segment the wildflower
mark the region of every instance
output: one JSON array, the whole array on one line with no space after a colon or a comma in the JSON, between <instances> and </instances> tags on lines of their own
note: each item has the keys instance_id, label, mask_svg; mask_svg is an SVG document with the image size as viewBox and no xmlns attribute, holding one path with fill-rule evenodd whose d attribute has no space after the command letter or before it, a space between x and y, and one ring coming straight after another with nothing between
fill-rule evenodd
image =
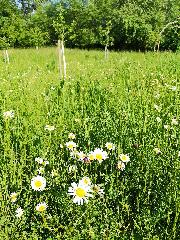
<instances>
[{"instance_id":1,"label":"wildflower","mask_svg":"<svg viewBox=\"0 0 180 240\"><path fill-rule=\"evenodd\" d=\"M40 203L36 206L36 210L39 212L44 212L47 208L47 206L45 202L41 203Z\"/></svg>"},{"instance_id":2,"label":"wildflower","mask_svg":"<svg viewBox=\"0 0 180 240\"><path fill-rule=\"evenodd\" d=\"M51 173L51 176L54 177L58 176L58 170L53 169Z\"/></svg>"},{"instance_id":3,"label":"wildflower","mask_svg":"<svg viewBox=\"0 0 180 240\"><path fill-rule=\"evenodd\" d=\"M71 185L73 187L69 187L68 192L68 194L74 196L73 202L76 203L78 203L78 205L82 205L85 201L87 204L88 200L88 197L93 197L93 195L88 192L92 192L91 188L90 187L90 186L78 183L77 185L74 181Z\"/></svg>"},{"instance_id":4,"label":"wildflower","mask_svg":"<svg viewBox=\"0 0 180 240\"><path fill-rule=\"evenodd\" d=\"M94 184L92 187L93 192L94 192L100 195L101 196L105 195L104 194L104 190L100 188L100 185Z\"/></svg>"},{"instance_id":5,"label":"wildflower","mask_svg":"<svg viewBox=\"0 0 180 240\"><path fill-rule=\"evenodd\" d=\"M79 184L82 184L86 186L90 186L91 185L91 181L89 177L83 177L79 182Z\"/></svg>"},{"instance_id":6,"label":"wildflower","mask_svg":"<svg viewBox=\"0 0 180 240\"><path fill-rule=\"evenodd\" d=\"M60 146L61 150L63 147L63 145L61 143Z\"/></svg>"},{"instance_id":7,"label":"wildflower","mask_svg":"<svg viewBox=\"0 0 180 240\"><path fill-rule=\"evenodd\" d=\"M39 175L37 176L32 178L31 183L32 188L37 191L43 191L45 189L46 185L46 179L43 177Z\"/></svg>"},{"instance_id":8,"label":"wildflower","mask_svg":"<svg viewBox=\"0 0 180 240\"><path fill-rule=\"evenodd\" d=\"M95 157L95 159L99 161L99 163L100 163L107 158L108 158L107 153L107 152L102 150L102 149L97 148L93 151L95 152L93 153Z\"/></svg>"},{"instance_id":9,"label":"wildflower","mask_svg":"<svg viewBox=\"0 0 180 240\"><path fill-rule=\"evenodd\" d=\"M164 125L164 127L166 130L170 129L170 126L168 125Z\"/></svg>"},{"instance_id":10,"label":"wildflower","mask_svg":"<svg viewBox=\"0 0 180 240\"><path fill-rule=\"evenodd\" d=\"M46 125L45 128L45 130L51 131L55 130L55 127L50 125Z\"/></svg>"},{"instance_id":11,"label":"wildflower","mask_svg":"<svg viewBox=\"0 0 180 240\"><path fill-rule=\"evenodd\" d=\"M44 174L45 170L43 167L40 167L38 170L39 175L40 174Z\"/></svg>"},{"instance_id":12,"label":"wildflower","mask_svg":"<svg viewBox=\"0 0 180 240\"><path fill-rule=\"evenodd\" d=\"M115 150L115 148L114 144L110 143L111 142L107 142L106 145L105 145L108 150Z\"/></svg>"},{"instance_id":13,"label":"wildflower","mask_svg":"<svg viewBox=\"0 0 180 240\"><path fill-rule=\"evenodd\" d=\"M77 146L75 142L71 141L70 141L66 143L66 147L70 150L74 150L76 147Z\"/></svg>"},{"instance_id":14,"label":"wildflower","mask_svg":"<svg viewBox=\"0 0 180 240\"><path fill-rule=\"evenodd\" d=\"M156 110L159 112L161 109L158 105L154 104L155 111Z\"/></svg>"},{"instance_id":15,"label":"wildflower","mask_svg":"<svg viewBox=\"0 0 180 240\"><path fill-rule=\"evenodd\" d=\"M83 152L77 152L77 155L78 159L82 161L86 156Z\"/></svg>"},{"instance_id":16,"label":"wildflower","mask_svg":"<svg viewBox=\"0 0 180 240\"><path fill-rule=\"evenodd\" d=\"M73 165L69 166L68 172L70 173L78 171L77 170L77 166L76 165Z\"/></svg>"},{"instance_id":17,"label":"wildflower","mask_svg":"<svg viewBox=\"0 0 180 240\"><path fill-rule=\"evenodd\" d=\"M123 154L119 154L121 155L119 156L122 162L126 162L125 163L130 161L130 159L128 155L126 154L127 155Z\"/></svg>"},{"instance_id":18,"label":"wildflower","mask_svg":"<svg viewBox=\"0 0 180 240\"><path fill-rule=\"evenodd\" d=\"M70 152L70 156L73 158L77 158L78 154L78 151L75 149Z\"/></svg>"},{"instance_id":19,"label":"wildflower","mask_svg":"<svg viewBox=\"0 0 180 240\"><path fill-rule=\"evenodd\" d=\"M73 140L74 139L76 138L75 134L71 133L69 133L68 138Z\"/></svg>"},{"instance_id":20,"label":"wildflower","mask_svg":"<svg viewBox=\"0 0 180 240\"><path fill-rule=\"evenodd\" d=\"M154 148L155 153L159 155L160 153L161 155L161 152L159 148Z\"/></svg>"},{"instance_id":21,"label":"wildflower","mask_svg":"<svg viewBox=\"0 0 180 240\"><path fill-rule=\"evenodd\" d=\"M171 124L174 125L178 125L178 120L174 118L173 120L172 118Z\"/></svg>"},{"instance_id":22,"label":"wildflower","mask_svg":"<svg viewBox=\"0 0 180 240\"><path fill-rule=\"evenodd\" d=\"M120 161L118 161L117 166L118 170L124 171L123 170L125 169L125 165L124 162Z\"/></svg>"},{"instance_id":23,"label":"wildflower","mask_svg":"<svg viewBox=\"0 0 180 240\"><path fill-rule=\"evenodd\" d=\"M42 158L38 157L34 159L36 160L35 161L40 164L42 164L44 160Z\"/></svg>"},{"instance_id":24,"label":"wildflower","mask_svg":"<svg viewBox=\"0 0 180 240\"><path fill-rule=\"evenodd\" d=\"M17 207L16 213L16 217L19 218L23 215L24 211L20 206L18 209Z\"/></svg>"},{"instance_id":25,"label":"wildflower","mask_svg":"<svg viewBox=\"0 0 180 240\"><path fill-rule=\"evenodd\" d=\"M12 110L8 111L3 113L3 117L6 119L14 118L14 111Z\"/></svg>"},{"instance_id":26,"label":"wildflower","mask_svg":"<svg viewBox=\"0 0 180 240\"><path fill-rule=\"evenodd\" d=\"M43 161L42 164L44 166L48 165L49 163L49 161Z\"/></svg>"},{"instance_id":27,"label":"wildflower","mask_svg":"<svg viewBox=\"0 0 180 240\"><path fill-rule=\"evenodd\" d=\"M95 160L96 157L95 156L94 152L90 152L88 156L88 159L91 161Z\"/></svg>"},{"instance_id":28,"label":"wildflower","mask_svg":"<svg viewBox=\"0 0 180 240\"><path fill-rule=\"evenodd\" d=\"M156 119L159 124L161 122L161 118L159 117L156 118Z\"/></svg>"},{"instance_id":29,"label":"wildflower","mask_svg":"<svg viewBox=\"0 0 180 240\"><path fill-rule=\"evenodd\" d=\"M180 150L178 153L178 157L180 157Z\"/></svg>"},{"instance_id":30,"label":"wildflower","mask_svg":"<svg viewBox=\"0 0 180 240\"><path fill-rule=\"evenodd\" d=\"M11 203L12 202L16 202L17 198L17 193L14 192L10 194Z\"/></svg>"},{"instance_id":31,"label":"wildflower","mask_svg":"<svg viewBox=\"0 0 180 240\"><path fill-rule=\"evenodd\" d=\"M177 90L177 87L176 86L172 86L171 85L170 90L175 91Z\"/></svg>"}]
</instances>

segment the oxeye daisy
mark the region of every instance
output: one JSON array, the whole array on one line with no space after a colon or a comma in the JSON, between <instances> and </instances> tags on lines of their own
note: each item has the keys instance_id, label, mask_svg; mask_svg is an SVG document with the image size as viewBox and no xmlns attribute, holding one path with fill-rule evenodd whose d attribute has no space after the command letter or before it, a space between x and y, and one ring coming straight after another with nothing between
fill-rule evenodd
<instances>
[{"instance_id":1,"label":"oxeye daisy","mask_svg":"<svg viewBox=\"0 0 180 240\"><path fill-rule=\"evenodd\" d=\"M47 206L45 202L41 203L40 203L36 206L36 210L39 212L44 212L47 208Z\"/></svg>"},{"instance_id":2,"label":"oxeye daisy","mask_svg":"<svg viewBox=\"0 0 180 240\"><path fill-rule=\"evenodd\" d=\"M161 122L161 118L159 117L156 118L156 119L159 124Z\"/></svg>"},{"instance_id":3,"label":"oxeye daisy","mask_svg":"<svg viewBox=\"0 0 180 240\"><path fill-rule=\"evenodd\" d=\"M113 143L107 142L106 145L105 145L108 150L115 150L115 147Z\"/></svg>"},{"instance_id":4,"label":"oxeye daisy","mask_svg":"<svg viewBox=\"0 0 180 240\"><path fill-rule=\"evenodd\" d=\"M40 164L42 164L44 160L42 158L38 157L34 159L36 160L35 161Z\"/></svg>"},{"instance_id":5,"label":"oxeye daisy","mask_svg":"<svg viewBox=\"0 0 180 240\"><path fill-rule=\"evenodd\" d=\"M73 133L69 133L68 138L73 140L74 139L76 138L75 134Z\"/></svg>"},{"instance_id":6,"label":"oxeye daisy","mask_svg":"<svg viewBox=\"0 0 180 240\"><path fill-rule=\"evenodd\" d=\"M44 174L45 173L45 169L42 167L41 166L38 170L39 175L40 174Z\"/></svg>"},{"instance_id":7,"label":"oxeye daisy","mask_svg":"<svg viewBox=\"0 0 180 240\"><path fill-rule=\"evenodd\" d=\"M95 160L95 156L94 152L90 152L88 155L88 159L91 161Z\"/></svg>"},{"instance_id":8,"label":"oxeye daisy","mask_svg":"<svg viewBox=\"0 0 180 240\"><path fill-rule=\"evenodd\" d=\"M95 157L95 159L99 161L99 163L100 163L107 158L108 158L107 152L102 150L103 149L99 149L97 147L94 151L94 153L93 153Z\"/></svg>"},{"instance_id":9,"label":"oxeye daisy","mask_svg":"<svg viewBox=\"0 0 180 240\"><path fill-rule=\"evenodd\" d=\"M43 177L39 175L37 176L32 178L31 183L32 188L36 191L43 191L45 189L46 185L46 179Z\"/></svg>"},{"instance_id":10,"label":"oxeye daisy","mask_svg":"<svg viewBox=\"0 0 180 240\"><path fill-rule=\"evenodd\" d=\"M174 118L173 118L171 122L172 125L178 125L178 120Z\"/></svg>"},{"instance_id":11,"label":"oxeye daisy","mask_svg":"<svg viewBox=\"0 0 180 240\"><path fill-rule=\"evenodd\" d=\"M44 166L48 165L49 163L49 161L43 161L42 164Z\"/></svg>"},{"instance_id":12,"label":"oxeye daisy","mask_svg":"<svg viewBox=\"0 0 180 240\"><path fill-rule=\"evenodd\" d=\"M122 162L126 162L125 163L130 161L130 159L128 155L126 154L120 154L120 156L119 156Z\"/></svg>"},{"instance_id":13,"label":"oxeye daisy","mask_svg":"<svg viewBox=\"0 0 180 240\"><path fill-rule=\"evenodd\" d=\"M78 159L82 161L86 156L83 152L77 152L77 155Z\"/></svg>"},{"instance_id":14,"label":"oxeye daisy","mask_svg":"<svg viewBox=\"0 0 180 240\"><path fill-rule=\"evenodd\" d=\"M118 161L117 165L117 169L123 171L125 169L125 165L124 162L120 161Z\"/></svg>"},{"instance_id":15,"label":"oxeye daisy","mask_svg":"<svg viewBox=\"0 0 180 240\"><path fill-rule=\"evenodd\" d=\"M20 206L18 209L17 207L16 213L16 217L19 218L23 215L24 211Z\"/></svg>"},{"instance_id":16,"label":"oxeye daisy","mask_svg":"<svg viewBox=\"0 0 180 240\"><path fill-rule=\"evenodd\" d=\"M12 202L16 202L17 198L17 193L14 192L10 194L11 203Z\"/></svg>"},{"instance_id":17,"label":"oxeye daisy","mask_svg":"<svg viewBox=\"0 0 180 240\"><path fill-rule=\"evenodd\" d=\"M70 150L71 150L71 151L75 149L77 145L76 144L75 142L71 141L70 141L66 143L66 147Z\"/></svg>"},{"instance_id":18,"label":"oxeye daisy","mask_svg":"<svg viewBox=\"0 0 180 240\"><path fill-rule=\"evenodd\" d=\"M70 185L73 187L69 187L68 194L73 196L74 198L73 197L73 202L79 204L77 205L82 205L85 201L87 204L88 200L88 197L93 197L93 195L88 192L92 192L92 191L89 185L85 186L84 184L77 184L74 182Z\"/></svg>"},{"instance_id":19,"label":"oxeye daisy","mask_svg":"<svg viewBox=\"0 0 180 240\"><path fill-rule=\"evenodd\" d=\"M6 119L14 118L14 111L12 110L8 111L3 113L3 117Z\"/></svg>"},{"instance_id":20,"label":"oxeye daisy","mask_svg":"<svg viewBox=\"0 0 180 240\"><path fill-rule=\"evenodd\" d=\"M94 192L98 194L102 197L104 194L104 190L100 188L100 185L95 184L93 185L92 186L93 193Z\"/></svg>"},{"instance_id":21,"label":"oxeye daisy","mask_svg":"<svg viewBox=\"0 0 180 240\"><path fill-rule=\"evenodd\" d=\"M79 181L79 185L80 184L87 186L90 186L91 185L91 181L89 177L84 177Z\"/></svg>"},{"instance_id":22,"label":"oxeye daisy","mask_svg":"<svg viewBox=\"0 0 180 240\"><path fill-rule=\"evenodd\" d=\"M159 155L160 153L161 155L161 150L158 148L154 148L154 152Z\"/></svg>"}]
</instances>

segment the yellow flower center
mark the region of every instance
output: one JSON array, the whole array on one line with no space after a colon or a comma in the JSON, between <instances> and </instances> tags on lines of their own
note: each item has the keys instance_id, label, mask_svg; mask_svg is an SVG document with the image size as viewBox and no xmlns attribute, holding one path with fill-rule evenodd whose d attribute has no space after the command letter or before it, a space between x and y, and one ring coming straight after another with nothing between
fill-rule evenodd
<instances>
[{"instance_id":1,"label":"yellow flower center","mask_svg":"<svg viewBox=\"0 0 180 240\"><path fill-rule=\"evenodd\" d=\"M88 179L84 179L84 184L87 185L89 184L89 180Z\"/></svg>"},{"instance_id":2,"label":"yellow flower center","mask_svg":"<svg viewBox=\"0 0 180 240\"><path fill-rule=\"evenodd\" d=\"M102 160L103 159L102 154L96 154L96 159L98 160Z\"/></svg>"},{"instance_id":3,"label":"yellow flower center","mask_svg":"<svg viewBox=\"0 0 180 240\"><path fill-rule=\"evenodd\" d=\"M35 185L38 189L39 188L42 186L42 182L38 180L35 181Z\"/></svg>"},{"instance_id":4,"label":"yellow flower center","mask_svg":"<svg viewBox=\"0 0 180 240\"><path fill-rule=\"evenodd\" d=\"M95 155L91 154L90 153L89 158L91 161L94 160L94 156Z\"/></svg>"},{"instance_id":5,"label":"yellow flower center","mask_svg":"<svg viewBox=\"0 0 180 240\"><path fill-rule=\"evenodd\" d=\"M16 195L13 195L11 198L12 203L13 202L16 201L17 198Z\"/></svg>"},{"instance_id":6,"label":"yellow flower center","mask_svg":"<svg viewBox=\"0 0 180 240\"><path fill-rule=\"evenodd\" d=\"M68 148L69 146L69 149L73 149L73 144L69 144Z\"/></svg>"},{"instance_id":7,"label":"yellow flower center","mask_svg":"<svg viewBox=\"0 0 180 240\"><path fill-rule=\"evenodd\" d=\"M86 193L86 191L82 188L78 187L76 190L76 195L81 198L85 197Z\"/></svg>"},{"instance_id":8,"label":"yellow flower center","mask_svg":"<svg viewBox=\"0 0 180 240\"><path fill-rule=\"evenodd\" d=\"M46 210L46 207L43 205L42 204L39 208L40 213L41 212Z\"/></svg>"},{"instance_id":9,"label":"yellow flower center","mask_svg":"<svg viewBox=\"0 0 180 240\"><path fill-rule=\"evenodd\" d=\"M123 161L126 161L127 160L127 156L125 155L123 155L122 158Z\"/></svg>"},{"instance_id":10,"label":"yellow flower center","mask_svg":"<svg viewBox=\"0 0 180 240\"><path fill-rule=\"evenodd\" d=\"M112 144L108 144L107 147L108 149L112 149Z\"/></svg>"}]
</instances>

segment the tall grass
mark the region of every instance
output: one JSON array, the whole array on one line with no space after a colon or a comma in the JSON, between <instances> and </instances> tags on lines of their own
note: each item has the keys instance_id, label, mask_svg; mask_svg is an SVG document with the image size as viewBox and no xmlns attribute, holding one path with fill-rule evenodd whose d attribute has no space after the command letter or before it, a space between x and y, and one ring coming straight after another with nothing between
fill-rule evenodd
<instances>
[{"instance_id":1,"label":"tall grass","mask_svg":"<svg viewBox=\"0 0 180 240\"><path fill-rule=\"evenodd\" d=\"M29 49L13 50L9 51L10 59L10 65L5 64L2 57L0 63L0 172L1 228L0 239L111 239L178 239L180 234L179 221L180 204L179 188L180 184L179 173L180 168L179 159L179 125L173 124L172 119L179 120L179 108L180 102L179 95L180 55L168 52L160 53L144 53L114 52L110 53L109 59L105 61L103 52L94 51L66 50L67 68L67 77L65 81L59 80L57 51L53 48L48 48L37 50ZM105 194L102 198L96 196L86 204L79 206L73 203L71 198L68 194L68 188L72 182L78 182L83 176L88 176L94 184L102 184ZM107 142L115 143L116 149L108 154L109 158L105 160L100 164L95 161L90 164L86 164L70 157L70 153L65 146L70 132L76 134L77 149L87 153L97 148L104 148ZM44 175L48 184L44 192L35 192L31 186L31 179L38 174L38 165L35 161L35 157L41 157L49 161ZM121 153L128 154L131 158L124 171L119 171L117 167L118 157ZM47 203L48 207L46 212L41 214L35 210L36 205L42 201ZM16 115L11 119L4 119L3 113L12 109ZM23 208L25 214L20 218L15 217L15 212L18 207ZM13 191L18 193L17 201L12 203L9 196ZM69 172L69 166L76 165L78 170L74 173ZM50 132L44 129L46 125L55 126L55 130ZM57 170L58 176L52 177L51 170ZM154 148L159 148L160 154L155 153ZM167 130L163 125L169 125Z\"/></svg>"}]
</instances>

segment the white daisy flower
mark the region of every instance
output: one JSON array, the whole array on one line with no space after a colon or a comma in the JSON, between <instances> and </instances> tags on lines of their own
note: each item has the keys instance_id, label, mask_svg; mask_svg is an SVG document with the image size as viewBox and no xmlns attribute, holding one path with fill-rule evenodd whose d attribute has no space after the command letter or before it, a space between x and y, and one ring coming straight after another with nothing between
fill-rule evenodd
<instances>
[{"instance_id":1,"label":"white daisy flower","mask_svg":"<svg viewBox=\"0 0 180 240\"><path fill-rule=\"evenodd\" d=\"M60 146L61 150L63 147L63 145L61 143Z\"/></svg>"},{"instance_id":2,"label":"white daisy flower","mask_svg":"<svg viewBox=\"0 0 180 240\"><path fill-rule=\"evenodd\" d=\"M104 194L104 190L100 188L102 186L96 184L92 185L92 187L93 192L94 192L98 194L102 197Z\"/></svg>"},{"instance_id":3,"label":"white daisy flower","mask_svg":"<svg viewBox=\"0 0 180 240\"><path fill-rule=\"evenodd\" d=\"M124 162L120 161L118 161L117 166L118 170L124 171L123 170L125 169L125 165Z\"/></svg>"},{"instance_id":4,"label":"white daisy flower","mask_svg":"<svg viewBox=\"0 0 180 240\"><path fill-rule=\"evenodd\" d=\"M68 138L74 140L76 137L74 133L69 133Z\"/></svg>"},{"instance_id":5,"label":"white daisy flower","mask_svg":"<svg viewBox=\"0 0 180 240\"><path fill-rule=\"evenodd\" d=\"M105 145L108 150L115 150L115 145L113 143L107 142L106 145Z\"/></svg>"},{"instance_id":6,"label":"white daisy flower","mask_svg":"<svg viewBox=\"0 0 180 240\"><path fill-rule=\"evenodd\" d=\"M82 151L81 152L77 152L77 155L78 159L82 161L86 156Z\"/></svg>"},{"instance_id":7,"label":"white daisy flower","mask_svg":"<svg viewBox=\"0 0 180 240\"><path fill-rule=\"evenodd\" d=\"M154 152L157 154L161 154L161 150L158 148L154 148Z\"/></svg>"},{"instance_id":8,"label":"white daisy flower","mask_svg":"<svg viewBox=\"0 0 180 240\"><path fill-rule=\"evenodd\" d=\"M18 194L14 192L10 194L11 203L12 202L16 202L17 198L17 196Z\"/></svg>"},{"instance_id":9,"label":"white daisy flower","mask_svg":"<svg viewBox=\"0 0 180 240\"><path fill-rule=\"evenodd\" d=\"M91 161L95 160L96 157L95 156L94 152L90 152L88 155L88 159Z\"/></svg>"},{"instance_id":10,"label":"white daisy flower","mask_svg":"<svg viewBox=\"0 0 180 240\"><path fill-rule=\"evenodd\" d=\"M171 122L172 125L178 125L178 120L174 118L173 118Z\"/></svg>"},{"instance_id":11,"label":"white daisy flower","mask_svg":"<svg viewBox=\"0 0 180 240\"><path fill-rule=\"evenodd\" d=\"M39 203L36 207L36 210L39 212L43 212L47 209L47 205L44 201L43 203Z\"/></svg>"},{"instance_id":12,"label":"white daisy flower","mask_svg":"<svg viewBox=\"0 0 180 240\"><path fill-rule=\"evenodd\" d=\"M159 112L161 109L161 107L155 104L154 105L155 110L157 110Z\"/></svg>"},{"instance_id":13,"label":"white daisy flower","mask_svg":"<svg viewBox=\"0 0 180 240\"><path fill-rule=\"evenodd\" d=\"M71 151L75 149L77 145L76 144L75 142L71 141L70 141L66 143L66 147L70 150L71 150Z\"/></svg>"},{"instance_id":14,"label":"white daisy flower","mask_svg":"<svg viewBox=\"0 0 180 240\"><path fill-rule=\"evenodd\" d=\"M34 159L36 160L35 161L40 164L42 164L44 160L42 158L38 157Z\"/></svg>"},{"instance_id":15,"label":"white daisy flower","mask_svg":"<svg viewBox=\"0 0 180 240\"><path fill-rule=\"evenodd\" d=\"M39 175L37 176L32 178L31 183L32 188L36 191L43 191L45 189L46 185L46 179L43 177Z\"/></svg>"},{"instance_id":16,"label":"white daisy flower","mask_svg":"<svg viewBox=\"0 0 180 240\"><path fill-rule=\"evenodd\" d=\"M73 202L79 204L77 205L82 205L85 201L87 204L88 200L88 197L93 197L93 195L88 192L92 192L91 188L89 187L91 186L86 186L83 184L77 184L74 182L70 185L73 187L69 187L68 192L68 194L74 196L73 201Z\"/></svg>"},{"instance_id":17,"label":"white daisy flower","mask_svg":"<svg viewBox=\"0 0 180 240\"><path fill-rule=\"evenodd\" d=\"M6 119L9 119L14 118L14 114L15 115L13 110L11 110L3 113L3 117Z\"/></svg>"},{"instance_id":18,"label":"white daisy flower","mask_svg":"<svg viewBox=\"0 0 180 240\"><path fill-rule=\"evenodd\" d=\"M79 184L81 184L85 186L90 186L91 185L91 181L89 177L83 177L79 182Z\"/></svg>"},{"instance_id":19,"label":"white daisy flower","mask_svg":"<svg viewBox=\"0 0 180 240\"><path fill-rule=\"evenodd\" d=\"M47 165L49 164L49 161L43 161L42 165L46 166Z\"/></svg>"},{"instance_id":20,"label":"white daisy flower","mask_svg":"<svg viewBox=\"0 0 180 240\"><path fill-rule=\"evenodd\" d=\"M45 130L51 131L55 130L55 127L50 125L46 125L45 128Z\"/></svg>"},{"instance_id":21,"label":"white daisy flower","mask_svg":"<svg viewBox=\"0 0 180 240\"><path fill-rule=\"evenodd\" d=\"M20 206L18 209L17 207L16 213L16 217L19 218L23 215L24 211Z\"/></svg>"},{"instance_id":22,"label":"white daisy flower","mask_svg":"<svg viewBox=\"0 0 180 240\"><path fill-rule=\"evenodd\" d=\"M170 90L175 91L177 90L177 87L176 86L172 86L171 85Z\"/></svg>"},{"instance_id":23,"label":"white daisy flower","mask_svg":"<svg viewBox=\"0 0 180 240\"><path fill-rule=\"evenodd\" d=\"M107 152L102 150L103 149L96 148L93 153L95 157L95 159L99 161L100 164L103 160L104 160L108 158Z\"/></svg>"},{"instance_id":24,"label":"white daisy flower","mask_svg":"<svg viewBox=\"0 0 180 240\"><path fill-rule=\"evenodd\" d=\"M166 130L170 129L170 126L168 125L164 125L164 127Z\"/></svg>"},{"instance_id":25,"label":"white daisy flower","mask_svg":"<svg viewBox=\"0 0 180 240\"><path fill-rule=\"evenodd\" d=\"M156 119L159 124L161 122L161 118L159 117L156 118Z\"/></svg>"},{"instance_id":26,"label":"white daisy flower","mask_svg":"<svg viewBox=\"0 0 180 240\"><path fill-rule=\"evenodd\" d=\"M38 173L40 174L44 174L45 172L45 168L41 167L38 169Z\"/></svg>"},{"instance_id":27,"label":"white daisy flower","mask_svg":"<svg viewBox=\"0 0 180 240\"><path fill-rule=\"evenodd\" d=\"M130 159L128 155L126 154L120 154L120 156L119 156L121 160L121 161L126 163L130 161Z\"/></svg>"}]
</instances>

